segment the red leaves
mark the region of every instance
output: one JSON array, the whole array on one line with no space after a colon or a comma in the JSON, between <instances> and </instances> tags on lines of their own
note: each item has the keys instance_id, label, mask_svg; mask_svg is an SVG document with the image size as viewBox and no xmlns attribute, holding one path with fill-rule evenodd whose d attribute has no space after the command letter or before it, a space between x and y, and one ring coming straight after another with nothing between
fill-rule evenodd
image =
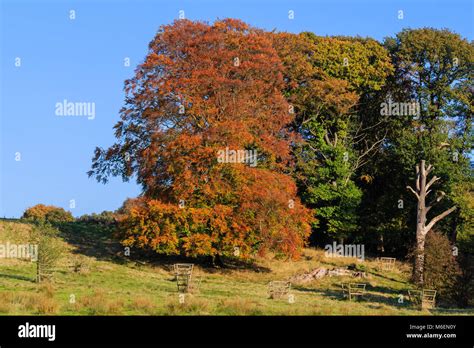
<instances>
[{"instance_id":1,"label":"red leaves","mask_svg":"<svg viewBox=\"0 0 474 348\"><path fill-rule=\"evenodd\" d=\"M289 258L297 258L310 232L311 214L296 197L296 187L290 178L284 175L247 167L248 174L242 179L241 190L238 194L233 205L216 204L208 207L187 207L181 208L177 205L163 203L157 200L138 199L135 204L128 203L130 208L125 209L120 219L120 225L126 245L152 249L160 253L171 254L181 254L194 257L205 255L234 255L235 248L239 247L239 257L250 258L256 253L263 254L270 250Z\"/></svg>"},{"instance_id":2,"label":"red leaves","mask_svg":"<svg viewBox=\"0 0 474 348\"><path fill-rule=\"evenodd\" d=\"M234 255L234 248L239 247L239 257L247 258L258 252L273 250L296 258L309 232L309 214L296 198L296 188L291 178L283 173L290 160L290 144L297 137L286 128L292 120L288 105L281 91L284 85L282 64L268 36L238 20L227 19L210 24L184 20L162 27L149 46L149 52L143 64L136 69L135 77L126 82L126 105L121 112L121 121L116 127L119 143L111 147L109 159L96 164L97 172L120 172L125 178L135 174L144 188L144 197L126 207L120 223L124 244L151 249L159 253L194 256L207 255ZM218 163L217 153L225 148L257 151L256 168L250 168L248 163ZM289 200L295 200L295 207L289 208ZM127 154L130 160L126 163L123 154Z\"/></svg>"}]
</instances>

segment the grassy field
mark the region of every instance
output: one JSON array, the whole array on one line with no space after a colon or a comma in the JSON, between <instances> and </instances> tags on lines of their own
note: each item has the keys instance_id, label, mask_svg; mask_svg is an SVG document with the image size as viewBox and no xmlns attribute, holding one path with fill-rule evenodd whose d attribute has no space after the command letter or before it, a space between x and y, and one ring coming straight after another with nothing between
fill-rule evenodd
<instances>
[{"instance_id":1,"label":"grassy field","mask_svg":"<svg viewBox=\"0 0 474 348\"><path fill-rule=\"evenodd\" d=\"M474 310L438 309L421 311L411 306L406 299L407 290L411 288L408 280L410 268L405 263L397 263L395 270L388 272L380 270L376 262L370 259L360 263L348 258L326 258L322 250L306 249L301 260L292 262L260 258L252 268L219 269L196 266L195 273L202 278L199 291L185 296L184 303L180 303L176 283L170 267L174 261L170 259L146 263L123 256L123 248L111 238L111 231L96 226L74 223L63 229L60 236L65 252L52 282L38 285L35 281L36 266L33 262L14 259L0 259L0 314L5 315L204 315L413 315L474 314ZM342 298L340 283L352 280L346 277L328 277L299 286L294 283L291 292L294 298L293 304L287 299L270 299L268 295L268 282L275 280L284 280L294 275L307 272L321 266L326 267L345 266L355 264L370 276L362 282L367 283L367 294L363 300L351 301ZM22 222L0 221L0 243L28 243L31 226ZM403 303L399 303L400 295L405 295Z\"/></svg>"}]
</instances>

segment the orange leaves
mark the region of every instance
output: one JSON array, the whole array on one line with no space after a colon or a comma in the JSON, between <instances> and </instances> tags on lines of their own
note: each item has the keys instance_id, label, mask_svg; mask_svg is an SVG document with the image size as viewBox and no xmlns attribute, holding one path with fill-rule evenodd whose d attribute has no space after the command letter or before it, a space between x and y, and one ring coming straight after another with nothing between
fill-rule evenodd
<instances>
[{"instance_id":1,"label":"orange leaves","mask_svg":"<svg viewBox=\"0 0 474 348\"><path fill-rule=\"evenodd\" d=\"M248 25L244 22L238 19L228 18L218 21L215 22L214 26L217 30L225 32L233 31L238 32L244 32L248 30L249 30L249 25Z\"/></svg>"},{"instance_id":2,"label":"orange leaves","mask_svg":"<svg viewBox=\"0 0 474 348\"><path fill-rule=\"evenodd\" d=\"M50 205L50 206L42 204L38 204L25 210L22 218L34 221L55 223L58 222L69 222L74 221L74 218L70 212L66 211L62 208Z\"/></svg>"},{"instance_id":3,"label":"orange leaves","mask_svg":"<svg viewBox=\"0 0 474 348\"><path fill-rule=\"evenodd\" d=\"M212 237L206 234L198 233L183 238L183 246L184 252L187 256L196 257L198 256L215 255L217 251L214 247L213 249Z\"/></svg>"},{"instance_id":4,"label":"orange leaves","mask_svg":"<svg viewBox=\"0 0 474 348\"><path fill-rule=\"evenodd\" d=\"M282 93L284 86L282 63L268 35L238 20L227 19L211 24L181 20L161 28L149 46L149 52L143 64L136 69L134 78L126 81L126 105L121 111L121 122L116 126L118 142L107 151L107 158L99 156L92 167L99 176L110 174L128 178L135 175L144 188L143 197L127 204L120 219L120 227L124 243L166 254L181 254L190 256L219 255L234 256L234 248L239 248L238 257L247 258L260 251L275 250L288 253L288 257L296 257L308 234L309 214L297 199L295 183L286 173L291 159L290 148L297 136L287 128L293 120L288 104ZM218 152L227 148L255 153L255 168L250 168L248 163L218 163ZM295 204L289 207L289 200L294 200Z\"/></svg>"},{"instance_id":5,"label":"orange leaves","mask_svg":"<svg viewBox=\"0 0 474 348\"><path fill-rule=\"evenodd\" d=\"M297 258L310 231L311 215L295 196L296 188L286 176L279 175L256 176L256 182L250 182L244 187L237 204L233 207L227 205L217 204L212 207L190 208L181 208L176 205L168 204L155 200L138 199L138 203L128 210L124 211L119 220L124 245L154 250L159 253L170 254L181 254L193 257L207 255L234 255L235 247L239 248L239 257L248 258L255 252L264 253L268 250L283 254L290 258Z\"/></svg>"},{"instance_id":6,"label":"orange leaves","mask_svg":"<svg viewBox=\"0 0 474 348\"><path fill-rule=\"evenodd\" d=\"M356 104L359 98L357 94L348 90L348 84L346 81L332 78L327 78L326 80L322 81L317 80L313 81L309 84L308 93L302 100L303 103L307 103L310 101L315 104L320 104L332 109L334 114L341 115L347 114Z\"/></svg>"},{"instance_id":7,"label":"orange leaves","mask_svg":"<svg viewBox=\"0 0 474 348\"><path fill-rule=\"evenodd\" d=\"M310 225L313 219L309 210L302 205L297 195L296 185L294 184L293 180L285 175L267 171L264 173L256 173L252 178L246 187L247 192L243 192L246 198L241 207L241 214L246 217L245 221L249 226L253 226L259 233L262 244L261 246L262 250L270 250L284 254L286 257L293 258L297 257L311 231Z\"/></svg>"},{"instance_id":8,"label":"orange leaves","mask_svg":"<svg viewBox=\"0 0 474 348\"><path fill-rule=\"evenodd\" d=\"M143 199L136 199L133 203L129 201L127 206L124 207L119 219L119 228L123 239L122 244L128 246L134 246L141 248L154 250L159 253L170 254L178 254L179 239L176 229L176 223L182 220L178 208L173 206L164 204L158 201L147 201Z\"/></svg>"}]
</instances>

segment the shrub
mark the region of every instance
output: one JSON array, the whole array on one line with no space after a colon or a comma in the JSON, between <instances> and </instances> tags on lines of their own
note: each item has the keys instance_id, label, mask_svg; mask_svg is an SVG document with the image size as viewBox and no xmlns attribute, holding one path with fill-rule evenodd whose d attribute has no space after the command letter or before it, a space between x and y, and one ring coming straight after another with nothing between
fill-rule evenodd
<instances>
[{"instance_id":1,"label":"shrub","mask_svg":"<svg viewBox=\"0 0 474 348\"><path fill-rule=\"evenodd\" d=\"M37 222L48 222L52 223L65 222L69 222L74 221L74 218L70 212L66 211L62 208L53 206L47 206L43 204L38 204L34 206L26 209L22 217L24 219Z\"/></svg>"},{"instance_id":2,"label":"shrub","mask_svg":"<svg viewBox=\"0 0 474 348\"><path fill-rule=\"evenodd\" d=\"M429 289L434 289L438 291L437 298L442 301L451 302L454 298L454 292L456 285L456 281L460 271L458 263L453 253L453 247L449 240L445 235L435 231L429 231L426 237L425 255L424 288Z\"/></svg>"},{"instance_id":3,"label":"shrub","mask_svg":"<svg viewBox=\"0 0 474 348\"><path fill-rule=\"evenodd\" d=\"M41 224L34 227L32 231L32 242L38 246L37 273L37 282L41 282L47 279L51 279L56 266L63 253L63 247L57 237L58 232L59 231L48 224Z\"/></svg>"},{"instance_id":4,"label":"shrub","mask_svg":"<svg viewBox=\"0 0 474 348\"><path fill-rule=\"evenodd\" d=\"M78 255L74 255L70 260L71 267L74 273L78 273L82 274L87 273L90 271L90 264L87 258Z\"/></svg>"},{"instance_id":5,"label":"shrub","mask_svg":"<svg viewBox=\"0 0 474 348\"><path fill-rule=\"evenodd\" d=\"M463 253L458 256L460 268L460 272L457 278L457 282L454 288L454 297L457 303L461 307L465 307L474 306L474 256L466 253L464 255Z\"/></svg>"}]
</instances>

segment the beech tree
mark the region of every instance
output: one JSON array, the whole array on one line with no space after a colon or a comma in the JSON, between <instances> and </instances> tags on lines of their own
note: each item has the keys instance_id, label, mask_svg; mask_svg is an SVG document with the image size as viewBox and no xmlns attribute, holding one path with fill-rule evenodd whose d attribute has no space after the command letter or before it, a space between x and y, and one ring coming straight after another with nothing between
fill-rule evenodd
<instances>
[{"instance_id":1,"label":"beech tree","mask_svg":"<svg viewBox=\"0 0 474 348\"><path fill-rule=\"evenodd\" d=\"M427 215L433 206L435 204L441 201L445 195L441 190L433 201L427 204L426 201L427 196L433 191L430 189L440 178L434 175L428 182L428 176L434 168L431 164L426 167L425 160L422 160L419 165L416 166L416 190L409 186L406 187L415 195L417 202L416 244L415 261L413 271L413 280L422 287L424 278L423 275L424 270L425 242L427 233L433 228L436 223L451 213L456 209L456 206L451 207L440 214L434 217L428 222Z\"/></svg>"},{"instance_id":2,"label":"beech tree","mask_svg":"<svg viewBox=\"0 0 474 348\"><path fill-rule=\"evenodd\" d=\"M143 188L143 197L127 204L120 220L124 245L151 249L159 253L195 256L237 256L246 258L258 253L273 251L286 257L297 257L310 232L310 214L300 203L294 181L286 172L291 161L290 145L298 141L298 137L286 127L294 118L282 93L283 82L282 65L268 37L260 30L253 28L238 20L227 19L211 24L182 20L163 26L149 45L149 52L143 64L139 65L133 78L125 82L126 103L121 112L121 119L115 126L117 143L107 149L97 148L90 174L105 183L109 176L120 175L125 181L134 176ZM256 154L255 166L247 163L220 163L218 153L228 149L232 151L251 151Z\"/></svg>"}]
</instances>

